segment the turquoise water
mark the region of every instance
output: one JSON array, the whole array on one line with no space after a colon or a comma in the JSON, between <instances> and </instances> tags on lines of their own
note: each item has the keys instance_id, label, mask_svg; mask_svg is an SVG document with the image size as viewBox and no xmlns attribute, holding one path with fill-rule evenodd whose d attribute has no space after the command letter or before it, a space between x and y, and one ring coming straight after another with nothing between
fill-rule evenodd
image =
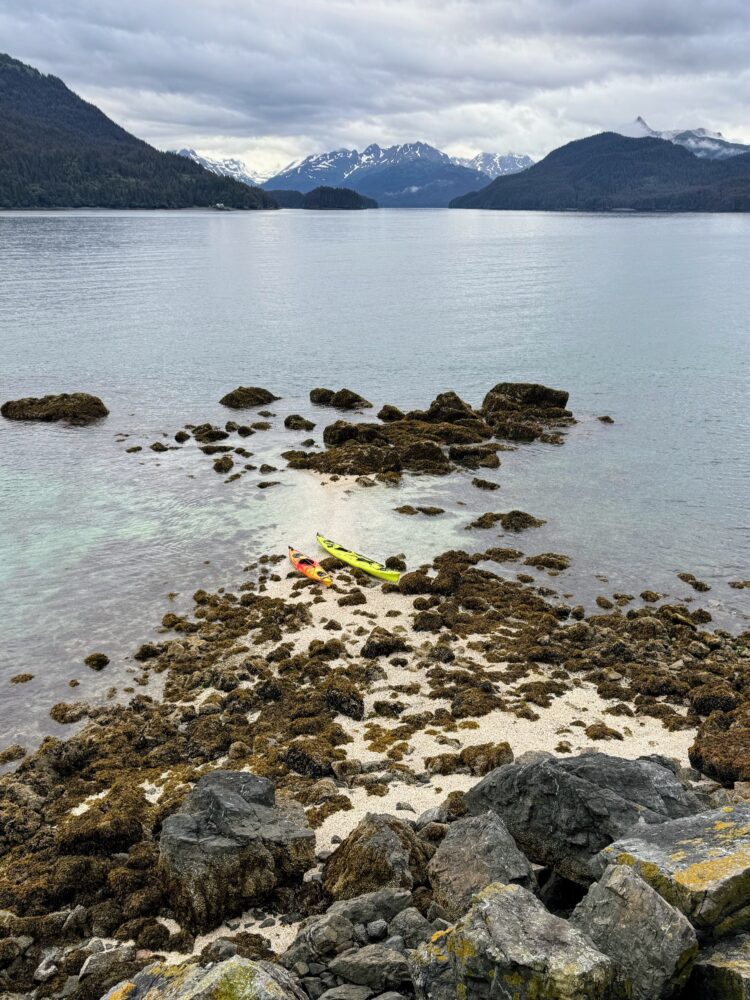
<instances>
[{"instance_id":1,"label":"turquoise water","mask_svg":"<svg viewBox=\"0 0 750 1000\"><path fill-rule=\"evenodd\" d=\"M63 732L46 715L54 701L102 696L129 675L131 650L150 637L166 609L183 606L196 586L237 582L253 556L294 544L313 553L316 528L376 557L403 550L413 564L453 545L475 549L499 543L497 531L468 533L463 526L481 511L520 507L548 520L546 527L515 540L526 553L553 550L573 556L573 567L550 585L589 604L597 594L652 589L701 601L724 628L748 627L750 592L729 589L727 580L750 577L750 282L750 219L742 216L599 216L393 210L367 213L72 213L0 213L0 399L80 389L100 394L112 412L106 422L84 429L0 422L0 580L4 594L0 651L0 746L15 739L29 746L44 732ZM265 385L279 395L273 429L244 441L256 462L284 466L278 454L308 435L283 430L283 415L303 411L323 427L335 414L310 408L306 395L313 385L351 386L379 405L424 406L440 391L451 387L475 405L495 382L518 379L565 387L579 421L562 449L535 444L503 456L495 494L474 490L465 475L443 480L414 479L397 490L322 487L306 473L250 474L229 485L194 448L127 455L124 448L174 434L183 424L232 418L216 401L237 384ZM391 508L412 501L446 507L441 519L405 518ZM81 664L86 652L100 648L112 655L112 666L96 676ZM700 597L675 578L684 569L712 584ZM36 675L30 684L10 686L7 678L24 670ZM260 478L281 480L273 490L257 490ZM603 412L615 417L613 427L595 420Z\"/></svg>"}]
</instances>

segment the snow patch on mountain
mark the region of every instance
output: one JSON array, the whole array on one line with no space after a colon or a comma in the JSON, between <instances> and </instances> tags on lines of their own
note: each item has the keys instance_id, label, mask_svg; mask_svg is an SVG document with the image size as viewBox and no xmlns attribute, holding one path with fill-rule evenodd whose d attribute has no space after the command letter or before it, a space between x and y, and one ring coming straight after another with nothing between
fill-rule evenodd
<instances>
[{"instance_id":1,"label":"snow patch on mountain","mask_svg":"<svg viewBox=\"0 0 750 1000\"><path fill-rule=\"evenodd\" d=\"M222 176L230 177L249 186L259 186L264 180L263 176L247 167L243 161L234 158L216 159L200 154L192 148L183 148L172 152L191 160L213 173Z\"/></svg>"},{"instance_id":2,"label":"snow patch on mountain","mask_svg":"<svg viewBox=\"0 0 750 1000\"><path fill-rule=\"evenodd\" d=\"M632 122L612 130L626 137L637 138L648 137L659 138L685 147L696 156L711 159L723 159L750 152L750 146L726 139L720 132L713 132L702 127L693 129L676 129L659 131L650 127L643 117L639 116Z\"/></svg>"},{"instance_id":3,"label":"snow patch on mountain","mask_svg":"<svg viewBox=\"0 0 750 1000\"><path fill-rule=\"evenodd\" d=\"M504 175L517 173L533 165L533 160L527 156L510 152L505 154L485 152L481 152L470 158L454 158L454 162L486 174L492 179Z\"/></svg>"}]
</instances>

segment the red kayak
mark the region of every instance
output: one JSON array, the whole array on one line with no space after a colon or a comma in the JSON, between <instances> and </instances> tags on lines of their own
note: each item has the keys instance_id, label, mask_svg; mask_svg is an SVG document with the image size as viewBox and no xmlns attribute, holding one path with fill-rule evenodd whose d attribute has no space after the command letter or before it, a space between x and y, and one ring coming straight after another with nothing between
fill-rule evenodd
<instances>
[{"instance_id":1,"label":"red kayak","mask_svg":"<svg viewBox=\"0 0 750 1000\"><path fill-rule=\"evenodd\" d=\"M316 582L321 583L328 588L332 585L332 579L319 563L289 546L288 548L290 561L296 570L303 575Z\"/></svg>"}]
</instances>

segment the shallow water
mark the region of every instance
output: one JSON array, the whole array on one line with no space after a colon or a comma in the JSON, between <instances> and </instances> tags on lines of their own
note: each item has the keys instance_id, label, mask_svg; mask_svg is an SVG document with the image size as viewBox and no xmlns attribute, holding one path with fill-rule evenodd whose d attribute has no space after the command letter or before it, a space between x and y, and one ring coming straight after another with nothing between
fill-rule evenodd
<instances>
[{"instance_id":1,"label":"shallow water","mask_svg":"<svg viewBox=\"0 0 750 1000\"><path fill-rule=\"evenodd\" d=\"M742 216L597 216L394 210L363 213L108 213L0 213L0 398L82 389L102 395L112 414L100 425L82 429L0 422L0 579L4 594L0 658L0 747L15 740L30 747L44 732L65 732L46 716L54 701L100 696L128 675L128 654L154 631L166 609L184 606L195 587L236 583L252 557L293 544L314 554L316 528L375 557L402 550L414 564L448 548L516 544L528 554L552 550L573 556L572 569L547 584L590 605L596 595L648 587L709 606L717 624L739 631L750 622L750 591L733 591L726 581L750 576L750 522L747 499L750 470L750 219ZM124 448L171 436L185 423L233 419L216 401L237 384L266 385L280 395L274 429L246 440L254 462L284 466L278 454L308 435L283 430L283 415L300 411L318 422L315 437L336 415L310 407L306 396L312 385L351 386L375 402L425 407L437 392L451 387L475 405L496 381L536 380L568 389L578 423L562 448L534 444L502 456L502 469L488 474L502 489L488 494L470 487L471 474L442 480L414 478L397 490L323 487L310 475L284 471L225 484L192 444L176 452L127 454ZM498 531L467 533L463 527L479 513L513 507L547 518L546 527L501 542ZM446 507L441 518L404 518L391 508L412 501ZM81 664L92 648L109 652L113 664L97 676ZM675 576L684 569L711 583L711 592L697 596ZM36 675L29 684L9 686L8 678L25 670ZM263 477L282 481L268 492L255 487ZM613 427L594 419L604 412L615 418Z\"/></svg>"}]
</instances>

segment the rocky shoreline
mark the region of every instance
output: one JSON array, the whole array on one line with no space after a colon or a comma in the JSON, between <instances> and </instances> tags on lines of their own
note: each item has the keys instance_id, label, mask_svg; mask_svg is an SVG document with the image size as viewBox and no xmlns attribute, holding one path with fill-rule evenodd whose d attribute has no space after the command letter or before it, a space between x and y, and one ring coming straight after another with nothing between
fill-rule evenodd
<instances>
[{"instance_id":1,"label":"rocky shoreline","mask_svg":"<svg viewBox=\"0 0 750 1000\"><path fill-rule=\"evenodd\" d=\"M502 579L492 569L513 561L557 575L565 570L568 557L493 545L482 551L449 551L387 585L326 559L336 578L330 592L288 572L284 556L263 556L237 591L195 592L192 614L165 614L160 642L144 643L135 654L143 691L123 706L62 703L53 709L61 720L87 720L68 740L50 739L0 780L0 995L43 997L237 996L350 1000L469 997L733 997L750 982L750 842L750 700L746 700L750 637L712 629L708 611L666 602L644 589L641 608L621 594L591 615L529 579ZM440 475L496 467L498 451L528 439L560 444L573 418L562 391L502 383L474 410L452 393L443 393L423 412L383 407L376 423L338 419L323 431L324 449L286 452L287 464L365 485L396 482L405 474ZM471 529L533 530L536 519L522 511L490 511L473 518ZM315 390L315 404L359 411L370 405L350 390ZM177 432L209 449L246 426L236 422L225 430L206 425ZM240 387L221 401L236 409L277 400L268 390ZM284 426L310 432L309 420L292 413ZM401 512L436 516L436 507Z\"/></svg>"}]
</instances>

